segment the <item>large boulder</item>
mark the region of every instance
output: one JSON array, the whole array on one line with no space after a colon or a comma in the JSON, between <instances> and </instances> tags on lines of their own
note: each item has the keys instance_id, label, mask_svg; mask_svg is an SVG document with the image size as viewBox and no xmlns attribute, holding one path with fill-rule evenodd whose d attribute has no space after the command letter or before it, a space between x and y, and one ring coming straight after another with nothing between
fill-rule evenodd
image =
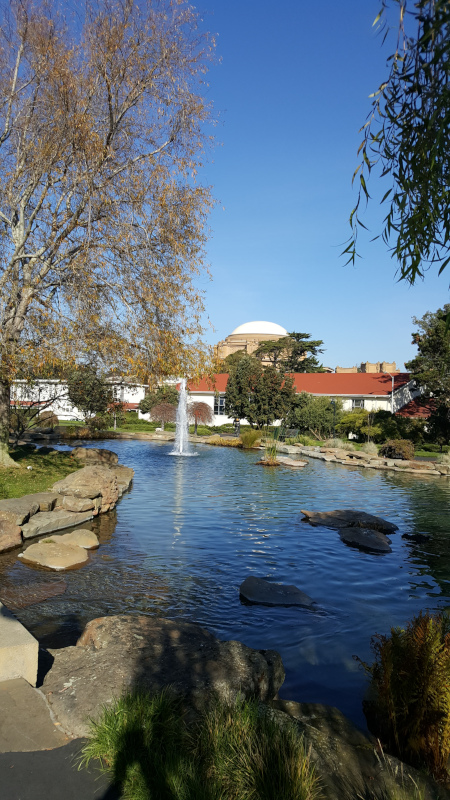
<instances>
[{"instance_id":1,"label":"large boulder","mask_svg":"<svg viewBox=\"0 0 450 800\"><path fill-rule=\"evenodd\" d=\"M253 576L248 576L239 587L240 595L250 602L270 606L294 606L313 607L315 604L311 597L303 592L294 585L288 585L277 583L272 583L264 579Z\"/></svg>"},{"instance_id":2,"label":"large boulder","mask_svg":"<svg viewBox=\"0 0 450 800\"><path fill-rule=\"evenodd\" d=\"M28 565L44 567L56 571L71 569L85 564L88 559L88 554L85 548L72 544L61 544L55 541L45 540L38 543L30 545L25 551L19 554L22 561Z\"/></svg>"},{"instance_id":3,"label":"large boulder","mask_svg":"<svg viewBox=\"0 0 450 800\"><path fill-rule=\"evenodd\" d=\"M29 518L40 510L40 502L35 499L33 495L29 495L18 498L6 499L0 500L0 519L6 520L10 522L14 525L20 526L26 522Z\"/></svg>"},{"instance_id":4,"label":"large boulder","mask_svg":"<svg viewBox=\"0 0 450 800\"><path fill-rule=\"evenodd\" d=\"M268 713L275 718L280 725L285 725L287 720L293 721L308 750L321 782L322 797L326 800L341 800L345 798L369 798L373 800L385 800L389 798L432 800L449 800L450 794L443 786L439 786L427 775L382 752L379 742L360 731L337 709L329 706L274 699L268 706L261 706L261 713Z\"/></svg>"},{"instance_id":5,"label":"large boulder","mask_svg":"<svg viewBox=\"0 0 450 800\"><path fill-rule=\"evenodd\" d=\"M0 519L0 553L6 552L22 545L21 528L13 523L5 519Z\"/></svg>"},{"instance_id":6,"label":"large boulder","mask_svg":"<svg viewBox=\"0 0 450 800\"><path fill-rule=\"evenodd\" d=\"M119 465L110 467L110 471L113 472L117 479L118 483L119 496L123 496L121 495L130 488L134 475L134 471L132 468L124 466L119 464Z\"/></svg>"},{"instance_id":7,"label":"large boulder","mask_svg":"<svg viewBox=\"0 0 450 800\"><path fill-rule=\"evenodd\" d=\"M264 701L275 697L284 680L284 671L280 655L273 650L254 650L236 641L219 641L208 631L193 623L141 616L122 615L96 619L90 622L75 646L51 651L55 661L44 679L43 690L53 713L66 730L76 736L84 736L88 734L90 718L97 719L104 705L108 705L125 690L140 687L156 692L169 684L183 699L188 706L197 710L204 709L213 697L232 700L239 695L258 698Z\"/></svg>"},{"instance_id":8,"label":"large boulder","mask_svg":"<svg viewBox=\"0 0 450 800\"><path fill-rule=\"evenodd\" d=\"M79 525L92 519L94 515L94 511L89 511L80 513L76 513L64 510L56 510L51 512L39 512L31 518L29 522L22 526L22 535L24 539L33 538L37 536L51 533L55 531Z\"/></svg>"},{"instance_id":9,"label":"large boulder","mask_svg":"<svg viewBox=\"0 0 450 800\"><path fill-rule=\"evenodd\" d=\"M304 516L305 520L314 526L318 525L335 529L354 527L361 527L380 531L384 533L392 533L398 529L398 526L382 518L363 511L348 509L341 509L325 512L308 511L302 508L301 512Z\"/></svg>"},{"instance_id":10,"label":"large boulder","mask_svg":"<svg viewBox=\"0 0 450 800\"><path fill-rule=\"evenodd\" d=\"M340 528L339 533L341 540L350 546L371 552L386 553L392 552L390 545L391 541L387 536L380 531L368 528L355 527Z\"/></svg>"},{"instance_id":11,"label":"large boulder","mask_svg":"<svg viewBox=\"0 0 450 800\"><path fill-rule=\"evenodd\" d=\"M71 456L75 458L86 466L91 465L95 465L114 466L118 464L118 455L112 451L104 449L95 448L75 447L71 452Z\"/></svg>"},{"instance_id":12,"label":"large boulder","mask_svg":"<svg viewBox=\"0 0 450 800\"><path fill-rule=\"evenodd\" d=\"M113 471L107 467L94 465L85 467L76 472L72 473L62 480L54 484L53 489L61 495L68 495L80 498L86 498L93 499L98 497L102 498L101 512L114 507L119 497L118 482L117 478Z\"/></svg>"}]
</instances>

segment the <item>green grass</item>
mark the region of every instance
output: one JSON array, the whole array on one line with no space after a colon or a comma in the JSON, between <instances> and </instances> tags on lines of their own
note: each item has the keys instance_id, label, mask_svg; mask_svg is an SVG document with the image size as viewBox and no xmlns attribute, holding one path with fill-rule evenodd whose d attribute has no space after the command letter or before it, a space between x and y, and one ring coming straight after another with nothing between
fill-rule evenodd
<instances>
[{"instance_id":1,"label":"green grass","mask_svg":"<svg viewBox=\"0 0 450 800\"><path fill-rule=\"evenodd\" d=\"M38 450L33 450L27 446L23 446L10 453L11 457L20 464L21 469L13 468L0 469L0 499L13 498L50 489L55 482L62 479L83 466L75 459L71 458L69 453L57 451L49 454L40 454ZM30 465L32 469L26 469Z\"/></svg>"},{"instance_id":2,"label":"green grass","mask_svg":"<svg viewBox=\"0 0 450 800\"><path fill-rule=\"evenodd\" d=\"M217 703L194 724L186 725L179 699L166 690L153 696L139 690L126 695L104 710L100 721L92 724L90 741L84 746L81 765L87 765L94 759L99 759L105 771L111 772L114 782L119 785L124 800L315 800L321 797L318 780L302 739L290 720L281 728L267 715L260 715L257 701L242 701L234 705Z\"/></svg>"}]
</instances>

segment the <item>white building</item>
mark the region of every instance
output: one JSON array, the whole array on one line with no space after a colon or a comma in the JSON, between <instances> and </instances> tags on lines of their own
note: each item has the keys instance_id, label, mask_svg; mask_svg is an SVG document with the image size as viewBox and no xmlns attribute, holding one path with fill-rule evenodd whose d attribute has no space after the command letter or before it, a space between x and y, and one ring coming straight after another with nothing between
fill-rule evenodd
<instances>
[{"instance_id":1,"label":"white building","mask_svg":"<svg viewBox=\"0 0 450 800\"><path fill-rule=\"evenodd\" d=\"M31 384L23 380L14 381L11 387L11 405L30 406L44 410L52 411L60 420L84 420L84 414L75 407L68 398L67 387L65 381L46 379L38 379ZM110 380L114 393L115 400L123 405L124 411L137 411L140 400L145 396L147 385L129 381L120 381Z\"/></svg>"}]
</instances>

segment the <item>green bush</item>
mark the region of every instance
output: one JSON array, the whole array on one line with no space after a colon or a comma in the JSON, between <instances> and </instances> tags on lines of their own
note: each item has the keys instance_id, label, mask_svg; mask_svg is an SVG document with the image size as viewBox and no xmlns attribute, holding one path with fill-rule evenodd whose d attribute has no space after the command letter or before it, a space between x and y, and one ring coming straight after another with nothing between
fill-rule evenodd
<instances>
[{"instance_id":1,"label":"green bush","mask_svg":"<svg viewBox=\"0 0 450 800\"><path fill-rule=\"evenodd\" d=\"M382 445L379 451L380 456L397 459L410 460L414 458L414 444L409 440L405 440L399 439L397 440L389 440Z\"/></svg>"},{"instance_id":2,"label":"green bush","mask_svg":"<svg viewBox=\"0 0 450 800\"><path fill-rule=\"evenodd\" d=\"M332 448L341 449L348 451L352 451L355 449L354 445L351 441L338 438L331 438L324 441L324 446Z\"/></svg>"},{"instance_id":3,"label":"green bush","mask_svg":"<svg viewBox=\"0 0 450 800\"><path fill-rule=\"evenodd\" d=\"M261 434L259 431L252 429L240 432L240 437L242 444L245 449L248 449L253 447L257 441L261 439Z\"/></svg>"},{"instance_id":4,"label":"green bush","mask_svg":"<svg viewBox=\"0 0 450 800\"><path fill-rule=\"evenodd\" d=\"M304 434L299 434L294 437L290 437L285 440L286 444L294 444L298 443L304 446L317 446L321 443L317 440Z\"/></svg>"},{"instance_id":5,"label":"green bush","mask_svg":"<svg viewBox=\"0 0 450 800\"><path fill-rule=\"evenodd\" d=\"M378 634L372 638L371 646L376 660L370 666L358 659L371 677L371 696L363 705L370 729L390 752L415 766L425 766L438 779L448 780L448 761L450 753L450 617L445 614L433 614L427 613L416 616L404 629L392 627L390 636Z\"/></svg>"},{"instance_id":6,"label":"green bush","mask_svg":"<svg viewBox=\"0 0 450 800\"><path fill-rule=\"evenodd\" d=\"M128 800L243 800L313 800L320 796L318 780L302 740L290 719L281 727L267 714L260 714L257 701L239 701L234 705L217 703L188 728L180 701L167 690L153 696L141 691L135 691L105 708L99 722L91 724L91 740L83 747L82 763L88 765L92 759L99 759L121 789L121 795Z\"/></svg>"}]
</instances>

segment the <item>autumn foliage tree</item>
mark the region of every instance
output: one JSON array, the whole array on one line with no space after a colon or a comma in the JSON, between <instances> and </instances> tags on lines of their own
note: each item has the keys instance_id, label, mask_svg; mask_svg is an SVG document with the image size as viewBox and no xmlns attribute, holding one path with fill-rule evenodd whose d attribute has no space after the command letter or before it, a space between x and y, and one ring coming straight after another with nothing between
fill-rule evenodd
<instances>
[{"instance_id":1,"label":"autumn foliage tree","mask_svg":"<svg viewBox=\"0 0 450 800\"><path fill-rule=\"evenodd\" d=\"M207 403L201 402L193 402L188 404L188 417L194 424L194 434L197 435L197 430L198 424L209 425L214 422L214 417L213 410Z\"/></svg>"},{"instance_id":2,"label":"autumn foliage tree","mask_svg":"<svg viewBox=\"0 0 450 800\"><path fill-rule=\"evenodd\" d=\"M151 412L152 419L160 422L163 430L166 423L171 423L175 422L176 418L176 407L169 403L160 403L152 407Z\"/></svg>"},{"instance_id":3,"label":"autumn foliage tree","mask_svg":"<svg viewBox=\"0 0 450 800\"><path fill-rule=\"evenodd\" d=\"M47 362L83 363L94 350L101 364L121 374L139 376L195 373L204 368L207 353L201 339L202 300L193 281L202 270L206 217L211 206L210 191L195 181L206 147L205 123L210 120L210 110L202 98L204 76L214 43L198 29L194 9L181 0L86 0L70 12L70 4L57 4L55 0L8 0L4 3L0 37L0 439L2 463L8 463L7 448L10 383L22 370L38 373Z\"/></svg>"}]
</instances>

